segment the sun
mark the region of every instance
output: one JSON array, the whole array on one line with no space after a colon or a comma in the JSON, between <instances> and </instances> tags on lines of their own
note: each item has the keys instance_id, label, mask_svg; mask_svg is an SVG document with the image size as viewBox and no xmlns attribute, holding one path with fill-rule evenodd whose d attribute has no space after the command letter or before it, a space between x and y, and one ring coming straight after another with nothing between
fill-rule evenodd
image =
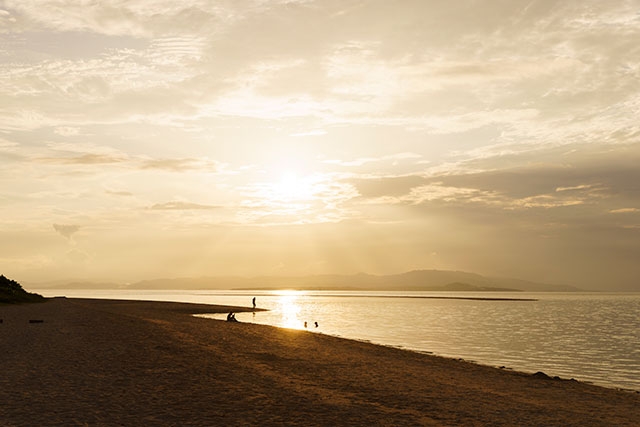
<instances>
[{"instance_id":1,"label":"sun","mask_svg":"<svg viewBox=\"0 0 640 427\"><path fill-rule=\"evenodd\" d=\"M334 191L337 187L332 176L327 175L311 168L305 168L303 164L286 165L282 162L278 165L271 165L260 170L260 180L246 187L251 198L246 199L245 205L252 208L246 212L248 216L259 217L263 223L279 223L298 224L314 222L326 222L333 210L338 192Z\"/></svg>"},{"instance_id":2,"label":"sun","mask_svg":"<svg viewBox=\"0 0 640 427\"><path fill-rule=\"evenodd\" d=\"M307 178L300 176L295 171L284 171L279 180L274 185L274 195L282 200L289 201L296 200L300 200L311 197L313 194L313 187Z\"/></svg>"}]
</instances>

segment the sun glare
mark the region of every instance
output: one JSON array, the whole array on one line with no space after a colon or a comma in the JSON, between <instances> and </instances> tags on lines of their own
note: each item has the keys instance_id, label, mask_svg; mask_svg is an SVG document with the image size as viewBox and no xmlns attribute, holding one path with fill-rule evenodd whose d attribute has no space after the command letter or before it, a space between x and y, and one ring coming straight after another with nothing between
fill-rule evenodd
<instances>
[{"instance_id":1,"label":"sun glare","mask_svg":"<svg viewBox=\"0 0 640 427\"><path fill-rule=\"evenodd\" d=\"M315 171L310 168L304 168L303 164L295 164L288 168L286 164L278 165L273 164L260 171L260 181L253 183L246 187L248 197L243 204L254 208L245 215L263 218L263 222L297 224L316 222L326 222L332 213L337 200L343 196L340 185L334 181L334 177Z\"/></svg>"},{"instance_id":2,"label":"sun glare","mask_svg":"<svg viewBox=\"0 0 640 427\"><path fill-rule=\"evenodd\" d=\"M281 200L300 200L312 196L313 190L308 180L291 171L286 171L281 176L278 182L274 183L274 192Z\"/></svg>"},{"instance_id":3,"label":"sun glare","mask_svg":"<svg viewBox=\"0 0 640 427\"><path fill-rule=\"evenodd\" d=\"M287 328L301 329L301 322L298 316L300 310L300 306L296 302L298 296L293 294L286 294L281 296L278 300L279 307L282 314L282 325Z\"/></svg>"},{"instance_id":4,"label":"sun glare","mask_svg":"<svg viewBox=\"0 0 640 427\"><path fill-rule=\"evenodd\" d=\"M313 206L315 206L319 199L319 195L322 191L322 185L319 181L317 176L313 175L304 175L292 170L285 170L274 173L271 180L263 183L256 194L270 210L271 214L286 215L301 215L312 212Z\"/></svg>"}]
</instances>

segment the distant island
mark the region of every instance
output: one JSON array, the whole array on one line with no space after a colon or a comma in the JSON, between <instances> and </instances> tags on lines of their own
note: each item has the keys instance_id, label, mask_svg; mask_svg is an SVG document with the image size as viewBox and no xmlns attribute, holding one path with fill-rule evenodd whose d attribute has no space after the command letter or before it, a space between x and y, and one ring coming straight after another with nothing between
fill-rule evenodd
<instances>
[{"instance_id":1,"label":"distant island","mask_svg":"<svg viewBox=\"0 0 640 427\"><path fill-rule=\"evenodd\" d=\"M575 292L581 290L573 286L547 284L508 278L492 278L473 273L442 270L416 270L400 274L390 275L373 275L362 273L351 275L270 276L264 276L248 278L236 277L213 277L162 279L142 281L128 285L126 289L213 289L258 290L292 289L297 290L356 290L379 291L410 291L483 292Z\"/></svg>"},{"instance_id":2,"label":"distant island","mask_svg":"<svg viewBox=\"0 0 640 427\"><path fill-rule=\"evenodd\" d=\"M572 286L540 283L509 278L486 277L478 274L458 271L436 270L415 270L399 274L389 275L373 275L362 273L350 275L269 276L245 277L226 276L171 278L146 280L124 285L104 283L98 284L79 281L71 283L60 282L48 285L38 284L38 288L110 289L157 290L187 289L192 290L269 290L289 289L294 290L317 290L390 291L477 292L576 292L582 290Z\"/></svg>"},{"instance_id":3,"label":"distant island","mask_svg":"<svg viewBox=\"0 0 640 427\"><path fill-rule=\"evenodd\" d=\"M5 275L0 275L0 304L13 304L26 303L41 302L46 301L44 297L38 294L25 291L19 283L4 276Z\"/></svg>"}]
</instances>

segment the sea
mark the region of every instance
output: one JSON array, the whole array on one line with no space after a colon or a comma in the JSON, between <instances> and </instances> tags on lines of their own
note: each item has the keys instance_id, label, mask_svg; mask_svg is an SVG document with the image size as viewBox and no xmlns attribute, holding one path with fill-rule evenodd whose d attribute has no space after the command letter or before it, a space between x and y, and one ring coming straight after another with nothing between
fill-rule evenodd
<instances>
[{"instance_id":1,"label":"sea","mask_svg":"<svg viewBox=\"0 0 640 427\"><path fill-rule=\"evenodd\" d=\"M640 293L507 293L316 291L265 291L181 290L169 291L147 290L44 290L35 291L46 296L58 296L186 302L251 307L254 296L258 307L269 311L236 314L238 321L298 329L469 361L481 364L530 373L540 372L565 379L572 379L612 388L640 391ZM213 321L225 319L226 314L204 314Z\"/></svg>"}]
</instances>

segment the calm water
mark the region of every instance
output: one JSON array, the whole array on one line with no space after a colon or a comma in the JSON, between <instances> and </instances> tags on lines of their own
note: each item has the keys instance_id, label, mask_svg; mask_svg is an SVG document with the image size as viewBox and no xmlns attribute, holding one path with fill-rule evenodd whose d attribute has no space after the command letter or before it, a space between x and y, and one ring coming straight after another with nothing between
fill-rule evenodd
<instances>
[{"instance_id":1,"label":"calm water","mask_svg":"<svg viewBox=\"0 0 640 427\"><path fill-rule=\"evenodd\" d=\"M47 296L60 295L87 297L156 300L251 306L251 298L256 296L258 307L267 308L269 312L236 314L239 321L303 329L306 320L311 331L469 360L488 365L505 367L525 372L542 371L549 375L576 379L606 386L640 390L640 294L563 294L551 293L463 294L472 297L533 298L537 301L497 301L423 298L437 296L462 297L461 293L333 292L255 292L223 291L58 291L38 291ZM217 320L225 315L211 315ZM318 321L318 329L312 325Z\"/></svg>"}]
</instances>

